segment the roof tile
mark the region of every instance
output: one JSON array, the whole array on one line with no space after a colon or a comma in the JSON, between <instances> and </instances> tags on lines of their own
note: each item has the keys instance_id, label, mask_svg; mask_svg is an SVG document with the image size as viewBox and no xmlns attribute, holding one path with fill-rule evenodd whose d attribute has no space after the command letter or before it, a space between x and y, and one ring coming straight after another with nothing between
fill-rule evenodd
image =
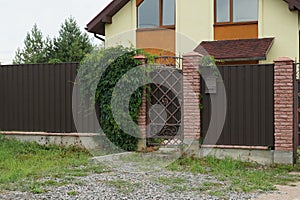
<instances>
[{"instance_id":1,"label":"roof tile","mask_svg":"<svg viewBox=\"0 0 300 200\"><path fill-rule=\"evenodd\" d=\"M263 38L261 39L249 39L231 40L209 41L204 41L200 43L198 47L193 51L195 51L203 55L209 55L213 56L217 59L226 61L241 60L265 60L268 52L273 42L274 38Z\"/></svg>"}]
</instances>

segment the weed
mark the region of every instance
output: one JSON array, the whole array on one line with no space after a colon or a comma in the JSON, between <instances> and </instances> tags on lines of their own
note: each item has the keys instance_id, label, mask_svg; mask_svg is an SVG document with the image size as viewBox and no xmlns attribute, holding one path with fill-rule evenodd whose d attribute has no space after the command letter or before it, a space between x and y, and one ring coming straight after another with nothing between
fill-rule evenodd
<instances>
[{"instance_id":1,"label":"weed","mask_svg":"<svg viewBox=\"0 0 300 200\"><path fill-rule=\"evenodd\" d=\"M75 180L71 182L75 185L81 186L85 184L85 182L80 180Z\"/></svg>"},{"instance_id":2,"label":"weed","mask_svg":"<svg viewBox=\"0 0 300 200\"><path fill-rule=\"evenodd\" d=\"M211 190L213 191L209 191L208 194L211 196L221 197L221 198L226 196L226 195L225 191L219 190Z\"/></svg>"},{"instance_id":3,"label":"weed","mask_svg":"<svg viewBox=\"0 0 300 200\"><path fill-rule=\"evenodd\" d=\"M111 170L106 166L102 164L99 164L95 165L90 165L86 167L86 171L88 171L95 174L103 174L101 173L111 172Z\"/></svg>"},{"instance_id":4,"label":"weed","mask_svg":"<svg viewBox=\"0 0 300 200\"><path fill-rule=\"evenodd\" d=\"M221 183L217 182L205 182L201 184L197 187L195 187L191 188L191 191L198 191L200 193L204 193L211 194L211 192L215 192L221 190L222 192L222 187L223 185ZM217 195L213 195L211 196L215 196Z\"/></svg>"},{"instance_id":5,"label":"weed","mask_svg":"<svg viewBox=\"0 0 300 200\"><path fill-rule=\"evenodd\" d=\"M74 172L70 173L70 176L79 177L84 177L88 175L88 173L79 171L78 172Z\"/></svg>"},{"instance_id":6,"label":"weed","mask_svg":"<svg viewBox=\"0 0 300 200\"><path fill-rule=\"evenodd\" d=\"M189 182L186 179L178 177L160 177L156 180L160 183L167 185L182 184Z\"/></svg>"},{"instance_id":7,"label":"weed","mask_svg":"<svg viewBox=\"0 0 300 200\"><path fill-rule=\"evenodd\" d=\"M70 191L66 193L68 194L66 195L72 196L77 195L77 192L75 191Z\"/></svg>"},{"instance_id":8,"label":"weed","mask_svg":"<svg viewBox=\"0 0 300 200\"><path fill-rule=\"evenodd\" d=\"M126 181L125 181L121 179L118 179L114 180L106 181L106 185L107 184L110 186L114 187L120 192L126 194L133 192L136 189L134 188L140 187L140 184L138 183L133 183Z\"/></svg>"},{"instance_id":9,"label":"weed","mask_svg":"<svg viewBox=\"0 0 300 200\"><path fill-rule=\"evenodd\" d=\"M189 190L187 186L188 185L174 185L172 186L171 187L171 188L166 191L173 193L178 192L185 192Z\"/></svg>"},{"instance_id":10,"label":"weed","mask_svg":"<svg viewBox=\"0 0 300 200\"><path fill-rule=\"evenodd\" d=\"M31 187L30 191L35 194L41 194L47 192L45 190L39 187L34 186L32 187Z\"/></svg>"}]
</instances>

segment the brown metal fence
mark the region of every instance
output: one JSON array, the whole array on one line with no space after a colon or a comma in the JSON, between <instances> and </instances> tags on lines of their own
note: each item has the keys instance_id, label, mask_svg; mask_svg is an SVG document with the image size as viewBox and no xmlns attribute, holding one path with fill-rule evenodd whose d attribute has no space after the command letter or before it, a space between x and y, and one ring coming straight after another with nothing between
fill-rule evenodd
<instances>
[{"instance_id":1,"label":"brown metal fence","mask_svg":"<svg viewBox=\"0 0 300 200\"><path fill-rule=\"evenodd\" d=\"M263 146L274 147L274 129L273 125L274 107L273 95L274 71L274 65L269 64L267 65L250 65L228 66L219 66L218 68L223 78L227 97L227 113L224 127L221 136L216 145L232 145L255 146ZM203 109L201 115L201 127L203 136L205 136L208 129L211 113L210 96L215 94L205 94L205 84L202 78L201 89Z\"/></svg>"},{"instance_id":2,"label":"brown metal fence","mask_svg":"<svg viewBox=\"0 0 300 200\"><path fill-rule=\"evenodd\" d=\"M56 132L68 133L77 132L72 113L72 93L78 65L78 63L64 63L60 64L50 64L16 65L0 66L0 131L31 131ZM224 128L220 138L217 144L222 145L268 146L273 148L274 144L273 131L274 130L273 123L274 106L273 99L273 65L246 65L242 66L220 66L219 69L223 78L226 90L227 98L227 115ZM205 137L209 125L211 112L210 103L210 95L205 93L205 84L202 80L201 87L203 109L201 113L201 125L202 133ZM75 116L81 127L80 132L97 132L97 123L88 112L79 109ZM81 98L79 92L75 92L76 102Z\"/></svg>"},{"instance_id":3,"label":"brown metal fence","mask_svg":"<svg viewBox=\"0 0 300 200\"><path fill-rule=\"evenodd\" d=\"M0 66L0 92L1 96L0 101L0 130L5 131L34 131L70 133L71 132L77 132L74 122L72 112L72 92L76 75L78 63L63 63L61 64L43 64L21 65L14 65ZM95 132L95 121L92 121L90 116L83 112L79 112L75 115L78 119L78 121L88 125L84 128L86 132ZM78 91L76 95L77 101L80 97Z\"/></svg>"},{"instance_id":4,"label":"brown metal fence","mask_svg":"<svg viewBox=\"0 0 300 200\"><path fill-rule=\"evenodd\" d=\"M298 120L297 124L298 136L298 147L300 147L300 79L298 79L297 82L298 83L297 88L297 93L298 91L297 95L298 99L297 100L297 104L298 110L297 108L298 114Z\"/></svg>"}]
</instances>

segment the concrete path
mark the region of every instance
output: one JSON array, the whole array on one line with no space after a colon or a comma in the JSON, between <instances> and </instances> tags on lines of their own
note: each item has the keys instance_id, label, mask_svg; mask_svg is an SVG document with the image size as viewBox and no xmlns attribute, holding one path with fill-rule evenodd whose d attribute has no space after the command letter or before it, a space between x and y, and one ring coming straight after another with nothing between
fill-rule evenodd
<instances>
[{"instance_id":1,"label":"concrete path","mask_svg":"<svg viewBox=\"0 0 300 200\"><path fill-rule=\"evenodd\" d=\"M297 183L292 183L291 185L287 186L276 186L279 191L272 194L264 194L252 200L300 200L300 182Z\"/></svg>"}]
</instances>

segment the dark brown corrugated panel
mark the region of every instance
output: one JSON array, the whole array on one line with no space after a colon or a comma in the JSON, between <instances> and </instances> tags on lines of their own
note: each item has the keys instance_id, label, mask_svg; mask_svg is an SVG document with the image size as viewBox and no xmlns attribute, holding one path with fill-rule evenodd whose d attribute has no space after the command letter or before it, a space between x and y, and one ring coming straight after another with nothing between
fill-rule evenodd
<instances>
[{"instance_id":1,"label":"dark brown corrugated panel","mask_svg":"<svg viewBox=\"0 0 300 200\"><path fill-rule=\"evenodd\" d=\"M67 111L71 109L72 109L72 100L71 102L72 96L72 85L71 80L72 82L71 73L71 67L67 66L66 67L66 77L65 81L66 85L66 105L65 103L66 109ZM72 113L68 112L66 112L66 130L72 130Z\"/></svg>"},{"instance_id":2,"label":"dark brown corrugated panel","mask_svg":"<svg viewBox=\"0 0 300 200\"><path fill-rule=\"evenodd\" d=\"M14 83L13 83L12 79L13 71L8 69L7 70L7 82L8 80L7 95L12 97L13 93L12 87ZM7 110L7 115L6 115L8 119L8 123L7 121L9 127L12 128L13 126L13 115L11 111L12 110L13 110L13 108L11 109ZM11 103L13 99L11 99L6 103L10 104L10 101Z\"/></svg>"},{"instance_id":3,"label":"dark brown corrugated panel","mask_svg":"<svg viewBox=\"0 0 300 200\"><path fill-rule=\"evenodd\" d=\"M77 74L77 68L75 68L71 66L68 67L71 68L70 80L69 78L68 83L70 86L70 95L71 99L67 102L70 102L70 108L72 111L72 94L75 82L75 81ZM72 115L71 115L70 119L71 119L70 121L71 125L71 129L72 131L76 131L76 129ZM70 113L72 113L71 111Z\"/></svg>"},{"instance_id":4,"label":"dark brown corrugated panel","mask_svg":"<svg viewBox=\"0 0 300 200\"><path fill-rule=\"evenodd\" d=\"M0 67L0 91L2 91L0 100L0 105L3 105L4 103L4 98L5 100L3 93L4 80L3 75L3 69L4 68ZM0 127L3 126L4 119L4 115L0 115ZM3 113L4 111L2 106L0 106L0 113Z\"/></svg>"},{"instance_id":5,"label":"dark brown corrugated panel","mask_svg":"<svg viewBox=\"0 0 300 200\"><path fill-rule=\"evenodd\" d=\"M56 65L54 68L54 76L56 80L54 86L54 121L55 132L60 132L61 129L62 131L60 122L61 120L61 108L60 108L62 103L60 93L61 86L60 79L60 66Z\"/></svg>"},{"instance_id":6,"label":"dark brown corrugated panel","mask_svg":"<svg viewBox=\"0 0 300 200\"><path fill-rule=\"evenodd\" d=\"M32 114L33 112L32 124L33 122L32 127L37 127L39 129L39 109L39 90L38 92L39 86L38 88L39 82L39 66L37 65L34 66L32 66L32 91L33 89L32 96L32 101L33 107Z\"/></svg>"},{"instance_id":7,"label":"dark brown corrugated panel","mask_svg":"<svg viewBox=\"0 0 300 200\"><path fill-rule=\"evenodd\" d=\"M28 106L29 110L28 115L28 129L29 131L33 131L34 127L34 122L33 124L34 118L34 107L35 109L34 100L34 85L33 80L34 76L33 75L35 68L35 67L31 65L32 66L28 66L28 99Z\"/></svg>"},{"instance_id":8,"label":"dark brown corrugated panel","mask_svg":"<svg viewBox=\"0 0 300 200\"><path fill-rule=\"evenodd\" d=\"M56 132L66 133L77 132L74 122L72 112L72 92L77 72L78 64L76 63L64 63L60 64L44 64L22 65L16 65L0 66L0 91L1 95L0 102L0 130L5 131L33 131ZM76 117L81 119L85 123L84 127L87 132L91 132L95 131L96 122L94 122L90 116L82 115L85 113L76 113ZM77 98L81 98L79 94L78 94Z\"/></svg>"},{"instance_id":9,"label":"dark brown corrugated panel","mask_svg":"<svg viewBox=\"0 0 300 200\"><path fill-rule=\"evenodd\" d=\"M64 67L60 67L59 70L60 70L59 74L60 84L60 98L61 104L60 111L61 117L60 122L60 126L61 130L67 131L66 130L66 84L67 86L65 79L66 72L66 68Z\"/></svg>"},{"instance_id":10,"label":"dark brown corrugated panel","mask_svg":"<svg viewBox=\"0 0 300 200\"><path fill-rule=\"evenodd\" d=\"M5 114L4 106L1 106L1 105L5 105L5 100L7 99L3 97L5 97L4 88L5 88L4 71L5 68L4 67L0 67L0 87L1 95L0 102L0 112L4 114L1 114L0 117L0 127L3 127L5 123L5 116L4 112Z\"/></svg>"},{"instance_id":11,"label":"dark brown corrugated panel","mask_svg":"<svg viewBox=\"0 0 300 200\"><path fill-rule=\"evenodd\" d=\"M296 80L298 81L298 86L297 84L298 88L298 130L297 128L298 132L298 144L300 149L300 79Z\"/></svg>"},{"instance_id":12,"label":"dark brown corrugated panel","mask_svg":"<svg viewBox=\"0 0 300 200\"><path fill-rule=\"evenodd\" d=\"M55 90L55 69L56 65L53 65L53 67L50 67L49 70L49 75L48 73L49 79L49 98L49 121L48 119L49 127L49 131L51 132L55 132L55 97L56 99Z\"/></svg>"},{"instance_id":13,"label":"dark brown corrugated panel","mask_svg":"<svg viewBox=\"0 0 300 200\"><path fill-rule=\"evenodd\" d=\"M217 143L219 145L233 145L256 146L263 146L274 147L274 139L273 134L274 130L273 121L274 112L273 95L273 82L274 67L271 65L257 65L223 66L218 67L222 76L226 90L227 100L227 111L226 118L222 133ZM211 110L210 95L205 93L205 84L202 79L201 85L202 103L204 107L201 112L201 123L202 135L205 137L210 121ZM220 122L212 122L215 124Z\"/></svg>"}]
</instances>

